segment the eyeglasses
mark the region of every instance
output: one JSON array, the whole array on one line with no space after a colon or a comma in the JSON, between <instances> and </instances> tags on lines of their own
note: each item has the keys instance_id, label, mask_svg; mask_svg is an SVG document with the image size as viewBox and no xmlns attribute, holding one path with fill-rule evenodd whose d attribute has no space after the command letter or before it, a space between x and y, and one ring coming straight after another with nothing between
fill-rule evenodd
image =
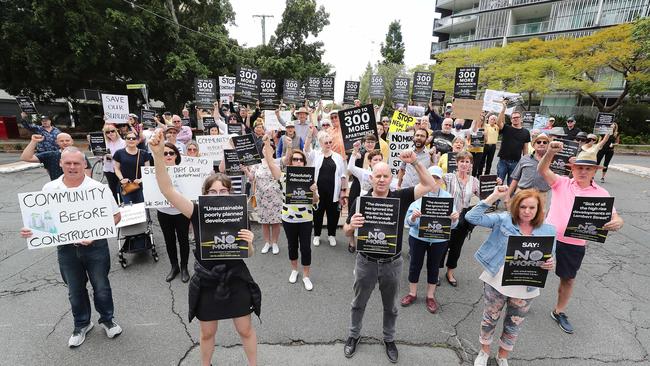
<instances>
[{"instance_id":1,"label":"eyeglasses","mask_svg":"<svg viewBox=\"0 0 650 366\"><path fill-rule=\"evenodd\" d=\"M103 132L106 134L114 133L117 131L115 130L107 130Z\"/></svg>"},{"instance_id":2,"label":"eyeglasses","mask_svg":"<svg viewBox=\"0 0 650 366\"><path fill-rule=\"evenodd\" d=\"M165 151L163 154L163 156L174 156L177 154L173 151Z\"/></svg>"},{"instance_id":3,"label":"eyeglasses","mask_svg":"<svg viewBox=\"0 0 650 366\"><path fill-rule=\"evenodd\" d=\"M207 193L210 195L225 195L229 194L229 190L227 189L222 189L217 191L217 190L210 189Z\"/></svg>"},{"instance_id":4,"label":"eyeglasses","mask_svg":"<svg viewBox=\"0 0 650 366\"><path fill-rule=\"evenodd\" d=\"M198 151L198 149L196 148L187 148L187 151Z\"/></svg>"},{"instance_id":5,"label":"eyeglasses","mask_svg":"<svg viewBox=\"0 0 650 366\"><path fill-rule=\"evenodd\" d=\"M545 145L549 143L548 141L538 141L534 142L537 144L541 144Z\"/></svg>"},{"instance_id":6,"label":"eyeglasses","mask_svg":"<svg viewBox=\"0 0 650 366\"><path fill-rule=\"evenodd\" d=\"M330 140L331 141L324 141L323 144L326 145L330 145L334 142Z\"/></svg>"},{"instance_id":7,"label":"eyeglasses","mask_svg":"<svg viewBox=\"0 0 650 366\"><path fill-rule=\"evenodd\" d=\"M588 139L585 141L590 142L594 142L597 140L593 139Z\"/></svg>"},{"instance_id":8,"label":"eyeglasses","mask_svg":"<svg viewBox=\"0 0 650 366\"><path fill-rule=\"evenodd\" d=\"M294 162L304 162L304 159L302 158L292 158L291 160Z\"/></svg>"},{"instance_id":9,"label":"eyeglasses","mask_svg":"<svg viewBox=\"0 0 650 366\"><path fill-rule=\"evenodd\" d=\"M124 139L128 140L133 141L137 140L137 137L132 136L128 136Z\"/></svg>"},{"instance_id":10,"label":"eyeglasses","mask_svg":"<svg viewBox=\"0 0 650 366\"><path fill-rule=\"evenodd\" d=\"M511 119L521 119L521 116L512 116Z\"/></svg>"}]
</instances>

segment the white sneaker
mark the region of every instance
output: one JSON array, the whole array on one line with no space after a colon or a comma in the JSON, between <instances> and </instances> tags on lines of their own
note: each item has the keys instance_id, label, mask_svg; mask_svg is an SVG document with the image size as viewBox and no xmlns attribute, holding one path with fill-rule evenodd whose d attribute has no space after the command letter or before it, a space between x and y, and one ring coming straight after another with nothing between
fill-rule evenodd
<instances>
[{"instance_id":1,"label":"white sneaker","mask_svg":"<svg viewBox=\"0 0 650 366\"><path fill-rule=\"evenodd\" d=\"M277 243L273 243L272 246L272 252L275 256L276 255L278 254L280 250L278 245Z\"/></svg>"},{"instance_id":2,"label":"white sneaker","mask_svg":"<svg viewBox=\"0 0 650 366\"><path fill-rule=\"evenodd\" d=\"M269 253L268 252L271 247L271 246L268 242L266 243L265 243L261 251L262 255L263 254Z\"/></svg>"},{"instance_id":3,"label":"white sneaker","mask_svg":"<svg viewBox=\"0 0 650 366\"><path fill-rule=\"evenodd\" d=\"M85 340L86 335L93 327L94 325L91 321L87 326L73 332L72 336L69 339L68 345L72 348L80 346Z\"/></svg>"},{"instance_id":4,"label":"white sneaker","mask_svg":"<svg viewBox=\"0 0 650 366\"><path fill-rule=\"evenodd\" d=\"M315 247L319 246L320 244L320 236L314 236L312 243Z\"/></svg>"},{"instance_id":5,"label":"white sneaker","mask_svg":"<svg viewBox=\"0 0 650 366\"><path fill-rule=\"evenodd\" d=\"M313 289L313 285L309 278L307 277L303 277L302 281L303 279L304 286L307 291L311 291Z\"/></svg>"},{"instance_id":6,"label":"white sneaker","mask_svg":"<svg viewBox=\"0 0 650 366\"><path fill-rule=\"evenodd\" d=\"M101 323L101 325L104 329L106 333L107 337L112 338L119 336L122 332L122 328L116 323L113 321L108 321L110 322Z\"/></svg>"},{"instance_id":7,"label":"white sneaker","mask_svg":"<svg viewBox=\"0 0 650 366\"><path fill-rule=\"evenodd\" d=\"M333 247L337 244L334 236L328 236L329 245Z\"/></svg>"},{"instance_id":8,"label":"white sneaker","mask_svg":"<svg viewBox=\"0 0 650 366\"><path fill-rule=\"evenodd\" d=\"M292 270L289 278L289 282L292 283L296 283L299 272L296 270Z\"/></svg>"},{"instance_id":9,"label":"white sneaker","mask_svg":"<svg viewBox=\"0 0 650 366\"><path fill-rule=\"evenodd\" d=\"M498 366L508 366L508 362L507 359L504 359L497 357L496 360Z\"/></svg>"},{"instance_id":10,"label":"white sneaker","mask_svg":"<svg viewBox=\"0 0 650 366\"><path fill-rule=\"evenodd\" d=\"M487 365L489 358L489 354L484 352L482 349L481 349L474 362L474 366L487 366Z\"/></svg>"}]
</instances>

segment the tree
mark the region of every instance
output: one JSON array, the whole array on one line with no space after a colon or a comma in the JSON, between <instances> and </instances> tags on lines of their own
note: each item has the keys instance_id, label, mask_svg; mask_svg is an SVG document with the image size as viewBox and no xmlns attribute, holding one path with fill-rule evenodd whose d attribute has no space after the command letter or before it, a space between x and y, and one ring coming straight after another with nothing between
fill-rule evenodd
<instances>
[{"instance_id":1,"label":"tree","mask_svg":"<svg viewBox=\"0 0 650 366\"><path fill-rule=\"evenodd\" d=\"M386 35L385 42L382 42L380 51L382 56L384 59L383 64L404 64L404 56L405 48L402 40L401 25L399 21L396 20L390 23L388 31Z\"/></svg>"}]
</instances>

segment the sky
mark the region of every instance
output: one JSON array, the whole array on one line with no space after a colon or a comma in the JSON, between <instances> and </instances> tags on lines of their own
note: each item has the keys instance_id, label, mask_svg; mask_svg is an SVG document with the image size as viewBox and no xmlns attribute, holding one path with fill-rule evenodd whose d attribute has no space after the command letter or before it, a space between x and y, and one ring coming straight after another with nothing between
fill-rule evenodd
<instances>
[{"instance_id":1,"label":"sky","mask_svg":"<svg viewBox=\"0 0 650 366\"><path fill-rule=\"evenodd\" d=\"M405 51L405 65L409 67L430 62L430 49L433 39L432 32L434 16L435 0L403 0L399 2L382 0L370 1L317 0L318 6L323 5L329 14L330 25L326 26L316 39L324 42L325 53L322 61L331 65L337 76L335 82L335 100L342 100L344 80L358 81L369 61L374 65L381 58L380 45L385 39L389 24L394 20L400 20ZM230 0L236 15L235 26L229 26L229 35L241 44L253 47L262 43L261 19L251 17L257 14L273 15L273 18L266 18L266 42L273 33L281 20L285 5L285 0Z\"/></svg>"}]
</instances>

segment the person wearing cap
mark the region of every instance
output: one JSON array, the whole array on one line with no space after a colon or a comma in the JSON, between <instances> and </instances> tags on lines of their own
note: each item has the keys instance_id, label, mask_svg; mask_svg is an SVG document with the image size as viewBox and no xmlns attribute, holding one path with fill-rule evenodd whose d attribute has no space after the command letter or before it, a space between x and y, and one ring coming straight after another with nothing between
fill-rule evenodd
<instances>
[{"instance_id":1,"label":"person wearing cap","mask_svg":"<svg viewBox=\"0 0 650 366\"><path fill-rule=\"evenodd\" d=\"M286 131L285 135L281 136L278 141L276 156L278 158L283 157L287 151L292 150L304 150L304 141L301 137L297 136L295 125L295 121L288 121L285 125Z\"/></svg>"},{"instance_id":2,"label":"person wearing cap","mask_svg":"<svg viewBox=\"0 0 650 366\"><path fill-rule=\"evenodd\" d=\"M582 132L577 133L573 139L573 141L578 142L580 148L587 142L587 138L588 134L586 132L580 131Z\"/></svg>"},{"instance_id":3,"label":"person wearing cap","mask_svg":"<svg viewBox=\"0 0 650 366\"><path fill-rule=\"evenodd\" d=\"M43 141L43 136L36 134L32 135L29 143L23 151L20 157L21 161L36 163L42 163L48 174L51 180L55 180L64 174L63 170L60 164L62 151L68 147L73 145L74 142L72 138L69 134L61 132L57 135L56 142L60 150L52 151L47 151L36 153L36 149L38 144ZM86 175L90 176L92 175L91 168L92 166L89 160L85 158L86 164L85 171Z\"/></svg>"},{"instance_id":4,"label":"person wearing cap","mask_svg":"<svg viewBox=\"0 0 650 366\"><path fill-rule=\"evenodd\" d=\"M453 110L453 104L451 103L447 103L445 107L444 116L445 118L449 118L452 116Z\"/></svg>"},{"instance_id":5,"label":"person wearing cap","mask_svg":"<svg viewBox=\"0 0 650 366\"><path fill-rule=\"evenodd\" d=\"M550 130L554 127L555 119L554 117L550 117L547 121L546 127L545 125L542 129L542 131Z\"/></svg>"},{"instance_id":6,"label":"person wearing cap","mask_svg":"<svg viewBox=\"0 0 650 366\"><path fill-rule=\"evenodd\" d=\"M186 154L186 147L185 143L178 141L179 128L174 125L167 127L164 134L166 140L164 141L170 143L176 146L182 156Z\"/></svg>"},{"instance_id":7,"label":"person wearing cap","mask_svg":"<svg viewBox=\"0 0 650 366\"><path fill-rule=\"evenodd\" d=\"M435 147L436 151L441 154L444 154L452 151L452 144L455 136L452 132L453 124L454 122L452 118L445 118L442 123L441 130L433 131L432 136L430 147Z\"/></svg>"},{"instance_id":8,"label":"person wearing cap","mask_svg":"<svg viewBox=\"0 0 650 366\"><path fill-rule=\"evenodd\" d=\"M329 114L330 119L332 126L327 132L332 140L332 145L330 149L336 152L343 157L344 160L347 160L347 156L344 145L338 112L338 110L332 110Z\"/></svg>"},{"instance_id":9,"label":"person wearing cap","mask_svg":"<svg viewBox=\"0 0 650 366\"><path fill-rule=\"evenodd\" d=\"M497 120L497 124L502 135L502 143L498 154L499 160L497 167L497 174L500 179L505 182L507 177L508 186L512 180L512 174L522 155L528 155L528 144L531 140L529 131L522 126L522 116L520 112L515 110L511 114L511 125L505 125L505 114L507 107L507 100L502 101L502 109Z\"/></svg>"},{"instance_id":10,"label":"person wearing cap","mask_svg":"<svg viewBox=\"0 0 650 366\"><path fill-rule=\"evenodd\" d=\"M571 214L574 202L576 196L591 197L610 197L609 193L594 182L595 173L602 168L596 161L596 155L586 151L581 151L573 162L569 164L572 174L572 178L556 174L549 169L554 155L563 150L563 143L559 141L550 142L547 151L538 165L538 171L550 187L552 192L550 206L546 222L555 226L557 230L556 262L557 266L555 272L560 279L557 302L551 314L553 318L564 332L571 334L574 330L565 313L574 288L576 276L585 254L586 241L564 236ZM614 207L612 214L612 219L603 226L604 230L616 231L621 229L624 223Z\"/></svg>"},{"instance_id":11,"label":"person wearing cap","mask_svg":"<svg viewBox=\"0 0 650 366\"><path fill-rule=\"evenodd\" d=\"M609 139L610 134L606 134L600 141L598 136L594 134L588 134L585 142L581 147L581 151L586 151L592 154L598 154L605 144Z\"/></svg>"},{"instance_id":12,"label":"person wearing cap","mask_svg":"<svg viewBox=\"0 0 650 366\"><path fill-rule=\"evenodd\" d=\"M25 112L21 112L21 125L32 133L43 136L43 140L39 142L35 151L39 153L49 151L58 151L59 147L57 144L57 135L62 132L58 128L53 126L50 116L44 115L40 116L41 126L28 122L29 115Z\"/></svg>"},{"instance_id":13,"label":"person wearing cap","mask_svg":"<svg viewBox=\"0 0 650 366\"><path fill-rule=\"evenodd\" d=\"M177 130L176 140L184 145L185 144L192 140L192 129L188 126L183 126L181 117L177 115L173 115L172 120L173 127ZM184 155L184 150L180 152Z\"/></svg>"},{"instance_id":14,"label":"person wearing cap","mask_svg":"<svg viewBox=\"0 0 650 366\"><path fill-rule=\"evenodd\" d=\"M400 302L402 307L407 307L417 300L417 287L425 256L427 257L427 291L425 303L427 310L431 313L435 313L439 307L435 297L435 292L438 282L439 264L442 257L446 252L449 240L447 239L432 239L420 237L420 224L422 197L410 204L406 214L405 223L409 228L409 247L410 259L408 280L409 282L409 289L407 294L401 298ZM443 172L441 168L437 166L428 167L428 172L432 177L435 183L431 192L429 192L423 197L446 198L451 198L451 194L440 188L443 184ZM455 228L458 222L459 214L452 206L452 214L448 217L452 220L450 229Z\"/></svg>"},{"instance_id":15,"label":"person wearing cap","mask_svg":"<svg viewBox=\"0 0 650 366\"><path fill-rule=\"evenodd\" d=\"M512 174L512 181L509 187L508 193L505 197L506 204L513 194L525 189L534 189L538 190L542 198L546 203L547 192L551 189L542 176L537 172L538 163L543 157L551 140L546 134L540 133L532 141L532 153L521 158Z\"/></svg>"},{"instance_id":16,"label":"person wearing cap","mask_svg":"<svg viewBox=\"0 0 650 366\"><path fill-rule=\"evenodd\" d=\"M582 132L580 128L576 127L576 121L574 117L568 117L566 123L566 127L564 127L564 134L566 135L566 139L569 140L575 140L578 133Z\"/></svg>"}]
</instances>

